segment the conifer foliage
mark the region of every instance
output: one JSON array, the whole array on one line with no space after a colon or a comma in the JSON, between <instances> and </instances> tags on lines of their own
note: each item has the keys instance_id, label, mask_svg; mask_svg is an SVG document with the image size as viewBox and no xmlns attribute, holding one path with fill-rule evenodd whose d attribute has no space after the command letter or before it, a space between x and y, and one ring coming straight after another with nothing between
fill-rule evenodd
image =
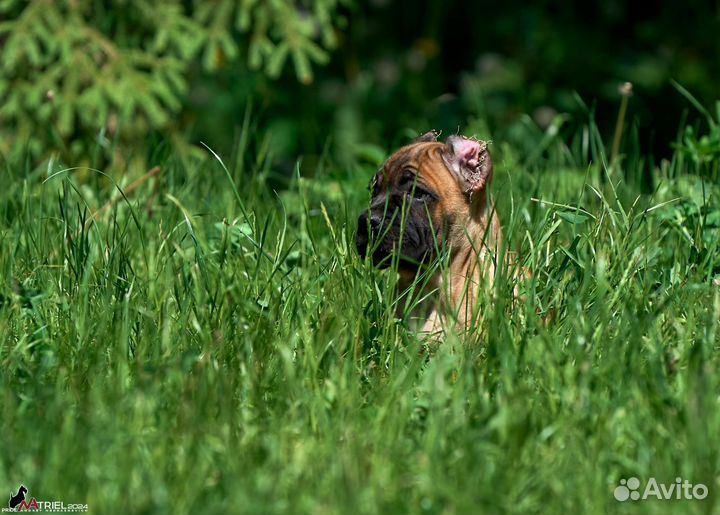
<instances>
[{"instance_id":1,"label":"conifer foliage","mask_svg":"<svg viewBox=\"0 0 720 515\"><path fill-rule=\"evenodd\" d=\"M141 137L149 130L170 130L188 92L190 67L197 62L209 73L241 63L277 78L290 59L300 82L312 82L312 64L324 64L335 43L335 31L342 20L338 13L339 0L149 0L0 0L0 153L20 148L37 156L54 150L71 155L87 150L88 141L100 142L119 134Z\"/></svg>"}]
</instances>

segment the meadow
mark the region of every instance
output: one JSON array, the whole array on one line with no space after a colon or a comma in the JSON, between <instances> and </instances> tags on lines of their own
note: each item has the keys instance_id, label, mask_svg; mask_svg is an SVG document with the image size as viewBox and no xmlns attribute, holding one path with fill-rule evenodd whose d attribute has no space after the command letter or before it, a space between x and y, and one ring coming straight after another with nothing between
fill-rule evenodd
<instances>
[{"instance_id":1,"label":"meadow","mask_svg":"<svg viewBox=\"0 0 720 515\"><path fill-rule=\"evenodd\" d=\"M357 256L354 240L356 217L369 200L368 182L385 155L359 157L347 167L322 159L311 175L292 174L279 188L271 160L246 125L230 156L205 149L206 159L183 159L161 144L145 149L148 164L159 167L145 176L58 164L36 167L22 161L3 161L0 214L0 378L2 382L2 438L0 442L0 483L8 493L24 484L35 498L87 504L91 513L689 513L719 513L720 354L720 191L717 170L704 176L692 170L702 156L679 148L669 160L656 163L629 142L618 157L590 122L574 138L562 139L550 130L526 134L530 157L504 141L493 141L496 170L492 190L509 244L533 275L528 279L502 274L483 304L478 337L449 337L429 353L405 319L396 315L397 276L394 270L378 271ZM678 477L708 486L705 500L615 501L613 490L627 477L671 483ZM511 301L514 282L521 292L520 301ZM471 124L462 131L471 134L481 129Z\"/></svg>"}]
</instances>

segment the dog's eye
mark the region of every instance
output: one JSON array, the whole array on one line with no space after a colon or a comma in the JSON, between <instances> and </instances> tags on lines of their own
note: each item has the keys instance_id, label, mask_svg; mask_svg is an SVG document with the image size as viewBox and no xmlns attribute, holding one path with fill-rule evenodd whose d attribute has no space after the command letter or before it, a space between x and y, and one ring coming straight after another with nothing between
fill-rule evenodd
<instances>
[{"instance_id":1,"label":"dog's eye","mask_svg":"<svg viewBox=\"0 0 720 515\"><path fill-rule=\"evenodd\" d=\"M411 171L407 170L402 176L399 182L398 186L401 190L408 191L412 190L415 187L419 187L420 185L417 175Z\"/></svg>"},{"instance_id":2,"label":"dog's eye","mask_svg":"<svg viewBox=\"0 0 720 515\"><path fill-rule=\"evenodd\" d=\"M435 194L431 192L423 187L419 185L415 185L411 192L413 199L424 201L428 201L433 200L436 198Z\"/></svg>"},{"instance_id":3,"label":"dog's eye","mask_svg":"<svg viewBox=\"0 0 720 515\"><path fill-rule=\"evenodd\" d=\"M415 200L427 201L436 199L436 195L425 187L418 179L417 175L409 170L403 176L399 184L400 189L408 194Z\"/></svg>"}]
</instances>

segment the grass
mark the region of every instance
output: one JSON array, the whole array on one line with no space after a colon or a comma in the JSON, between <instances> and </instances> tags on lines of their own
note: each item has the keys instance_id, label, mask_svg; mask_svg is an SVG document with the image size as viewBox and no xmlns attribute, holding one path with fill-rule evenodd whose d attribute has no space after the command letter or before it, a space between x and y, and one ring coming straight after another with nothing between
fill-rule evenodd
<instances>
[{"instance_id":1,"label":"grass","mask_svg":"<svg viewBox=\"0 0 720 515\"><path fill-rule=\"evenodd\" d=\"M251 162L240 155L227 170L217 158L187 165L171 155L157 162L162 172L124 197L108 177L95 172L5 164L0 204L0 374L2 385L2 439L0 443L0 483L8 493L24 483L35 498L85 504L97 513L719 513L720 355L720 185L688 171L681 156L652 170L655 190L649 195L617 172L609 179L602 163L603 147L593 132L566 145L551 134L536 135L548 151L528 161L497 141L495 194L507 237L534 276L520 285L523 302L512 305L510 278L499 279L494 300L482 304L484 341L449 339L430 357L421 353L412 329L394 315L395 276L360 261L354 250L354 220L367 201L366 186L375 166L359 164L346 172L329 166L274 193L267 161ZM672 483L677 476L709 488L707 499L617 503L612 494L621 477ZM648 161L635 158L623 176L639 177ZM111 201L94 222L90 213Z\"/></svg>"}]
</instances>

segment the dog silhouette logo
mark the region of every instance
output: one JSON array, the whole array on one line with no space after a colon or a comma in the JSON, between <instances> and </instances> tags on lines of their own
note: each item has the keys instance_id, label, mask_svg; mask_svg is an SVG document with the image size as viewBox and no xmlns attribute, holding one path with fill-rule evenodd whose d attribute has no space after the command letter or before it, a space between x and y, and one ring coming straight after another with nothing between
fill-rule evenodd
<instances>
[{"instance_id":1,"label":"dog silhouette logo","mask_svg":"<svg viewBox=\"0 0 720 515\"><path fill-rule=\"evenodd\" d=\"M8 503L8 507L12 510L15 510L18 505L25 501L28 490L24 485L20 485L19 490L18 488L17 494L13 495L11 491L11 496Z\"/></svg>"}]
</instances>

